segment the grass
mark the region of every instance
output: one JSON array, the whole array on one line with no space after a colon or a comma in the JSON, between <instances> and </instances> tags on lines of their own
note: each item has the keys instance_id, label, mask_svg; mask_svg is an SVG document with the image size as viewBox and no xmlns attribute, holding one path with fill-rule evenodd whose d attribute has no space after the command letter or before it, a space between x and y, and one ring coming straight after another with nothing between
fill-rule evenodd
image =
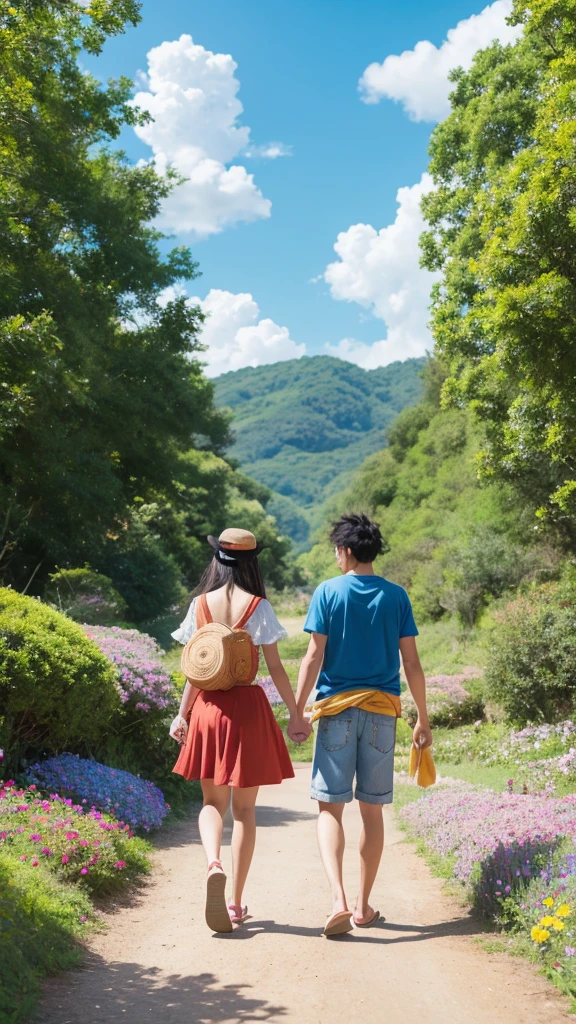
<instances>
[{"instance_id":1,"label":"grass","mask_svg":"<svg viewBox=\"0 0 576 1024\"><path fill-rule=\"evenodd\" d=\"M5 1024L18 1024L29 1019L40 997L40 983L45 976L80 965L83 952L78 940L90 925L81 919L93 920L92 906L87 894L77 887L57 881L41 864L37 869L21 863L4 853L0 853L0 1023Z\"/></svg>"},{"instance_id":2,"label":"grass","mask_svg":"<svg viewBox=\"0 0 576 1024\"><path fill-rule=\"evenodd\" d=\"M446 776L466 782L487 787L496 791L505 791L507 787L507 782L510 777L510 767L496 765L484 766L476 762L465 762L458 764L454 764L447 762L436 762L437 773L441 776Z\"/></svg>"},{"instance_id":3,"label":"grass","mask_svg":"<svg viewBox=\"0 0 576 1024\"><path fill-rule=\"evenodd\" d=\"M441 620L435 623L426 623L421 626L417 642L420 658L426 675L458 674L471 665L483 668L485 663L484 636L480 628L471 634L463 632L456 619L452 617Z\"/></svg>"}]
</instances>

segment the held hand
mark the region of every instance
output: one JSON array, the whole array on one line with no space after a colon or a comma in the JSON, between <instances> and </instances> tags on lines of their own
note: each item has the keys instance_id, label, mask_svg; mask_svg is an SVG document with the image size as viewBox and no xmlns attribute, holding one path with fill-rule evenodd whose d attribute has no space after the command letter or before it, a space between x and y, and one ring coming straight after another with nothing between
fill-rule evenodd
<instances>
[{"instance_id":1,"label":"held hand","mask_svg":"<svg viewBox=\"0 0 576 1024\"><path fill-rule=\"evenodd\" d=\"M169 734L173 739L181 745L185 743L187 737L188 725L185 719L181 716L177 715L171 724Z\"/></svg>"},{"instance_id":2,"label":"held hand","mask_svg":"<svg viewBox=\"0 0 576 1024\"><path fill-rule=\"evenodd\" d=\"M413 742L416 747L424 748L431 747L433 740L430 725L428 720L421 720L419 716L413 731Z\"/></svg>"},{"instance_id":3,"label":"held hand","mask_svg":"<svg viewBox=\"0 0 576 1024\"><path fill-rule=\"evenodd\" d=\"M291 717L287 730L288 736L293 742L302 743L309 737L312 731L312 727L308 719L303 716L294 715L296 716Z\"/></svg>"}]
</instances>

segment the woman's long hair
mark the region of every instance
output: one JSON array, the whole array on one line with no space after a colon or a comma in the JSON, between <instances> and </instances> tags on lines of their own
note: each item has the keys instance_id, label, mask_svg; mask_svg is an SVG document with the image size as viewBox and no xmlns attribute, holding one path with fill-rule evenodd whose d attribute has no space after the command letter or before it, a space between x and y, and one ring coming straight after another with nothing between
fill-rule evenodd
<instances>
[{"instance_id":1,"label":"woman's long hair","mask_svg":"<svg viewBox=\"0 0 576 1024\"><path fill-rule=\"evenodd\" d=\"M266 589L260 570L257 557L245 562L240 562L235 566L225 566L213 557L203 574L202 578L193 593L193 597L219 589L225 585L229 591L236 585L250 595L266 598Z\"/></svg>"}]
</instances>

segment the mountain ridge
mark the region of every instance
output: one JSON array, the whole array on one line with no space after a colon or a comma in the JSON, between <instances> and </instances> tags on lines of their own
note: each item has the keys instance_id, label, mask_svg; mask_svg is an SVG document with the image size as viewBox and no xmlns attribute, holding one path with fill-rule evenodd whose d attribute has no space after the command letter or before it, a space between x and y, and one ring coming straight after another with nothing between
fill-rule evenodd
<instances>
[{"instance_id":1,"label":"mountain ridge","mask_svg":"<svg viewBox=\"0 0 576 1024\"><path fill-rule=\"evenodd\" d=\"M214 379L216 404L232 409L235 440L229 451L243 471L274 491L268 508L300 550L308 545L311 526L324 499L344 488L348 474L356 470L367 456L386 445L386 429L402 409L417 402L423 391L421 374L426 358L411 358L369 371L331 356L319 355L227 372Z\"/></svg>"}]
</instances>

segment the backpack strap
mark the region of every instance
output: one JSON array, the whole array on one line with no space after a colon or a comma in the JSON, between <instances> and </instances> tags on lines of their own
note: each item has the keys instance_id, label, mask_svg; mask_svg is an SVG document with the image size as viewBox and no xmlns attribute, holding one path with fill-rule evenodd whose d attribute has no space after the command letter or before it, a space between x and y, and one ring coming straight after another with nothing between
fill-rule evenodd
<instances>
[{"instance_id":1,"label":"backpack strap","mask_svg":"<svg viewBox=\"0 0 576 1024\"><path fill-rule=\"evenodd\" d=\"M249 603L241 617L233 627L235 629L242 629L257 608L262 599L260 596L254 596Z\"/></svg>"},{"instance_id":2,"label":"backpack strap","mask_svg":"<svg viewBox=\"0 0 576 1024\"><path fill-rule=\"evenodd\" d=\"M207 624L213 622L212 616L207 602L206 595L203 594L198 598L196 610L196 623L198 629Z\"/></svg>"}]
</instances>

